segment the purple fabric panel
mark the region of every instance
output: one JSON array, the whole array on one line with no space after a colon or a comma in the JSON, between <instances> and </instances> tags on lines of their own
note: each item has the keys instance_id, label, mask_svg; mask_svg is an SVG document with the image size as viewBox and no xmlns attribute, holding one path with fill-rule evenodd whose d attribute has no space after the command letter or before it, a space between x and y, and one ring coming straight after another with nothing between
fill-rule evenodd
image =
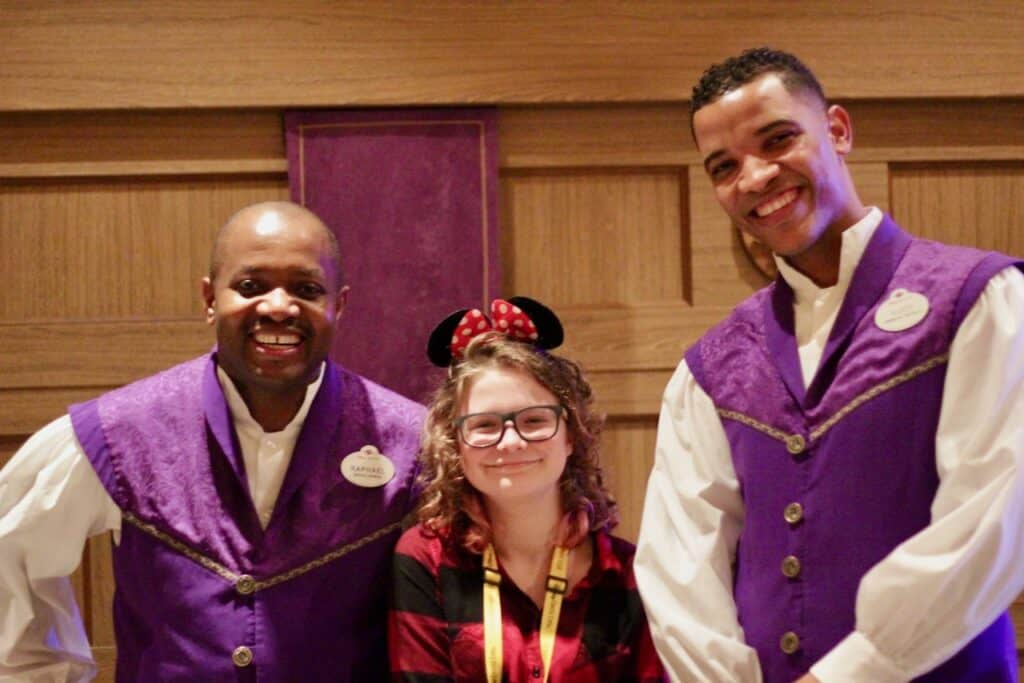
<instances>
[{"instance_id":1,"label":"purple fabric panel","mask_svg":"<svg viewBox=\"0 0 1024 683\"><path fill-rule=\"evenodd\" d=\"M983 260L971 273L957 303L954 315L954 321L957 326L962 322L989 282L997 273L1011 266L1015 266L1024 273L1024 261L1019 260L1002 254L993 253Z\"/></svg>"},{"instance_id":2,"label":"purple fabric panel","mask_svg":"<svg viewBox=\"0 0 1024 683\"><path fill-rule=\"evenodd\" d=\"M115 633L118 645L117 678L118 683L149 681L342 681L356 683L387 680L386 625L386 578L398 530L352 553L288 581L249 595L239 595L232 584L130 525L124 525L121 545L115 548L114 572L119 596L114 602ZM241 670L233 665L230 653L241 644L253 651L253 664Z\"/></svg>"},{"instance_id":3,"label":"purple fabric panel","mask_svg":"<svg viewBox=\"0 0 1024 683\"><path fill-rule=\"evenodd\" d=\"M203 356L101 396L98 400L98 411L123 495L115 500L121 509L164 528L163 520L173 520L173 534L180 540L234 570L240 570L239 560L248 556L259 525L244 483L244 470L233 471L225 457L211 457L208 449L206 421L203 410L203 393L199 389L214 371L211 356Z\"/></svg>"},{"instance_id":4,"label":"purple fabric panel","mask_svg":"<svg viewBox=\"0 0 1024 683\"><path fill-rule=\"evenodd\" d=\"M425 400L439 381L441 373L426 360L425 343L434 325L455 308L483 306L499 294L501 280L497 220L497 115L494 109L298 111L285 114L291 197L319 214L337 234L351 294L332 356L345 366L414 400Z\"/></svg>"},{"instance_id":5,"label":"purple fabric panel","mask_svg":"<svg viewBox=\"0 0 1024 683\"><path fill-rule=\"evenodd\" d=\"M246 487L242 460L209 446L206 424L217 442L235 444L234 434L217 436L226 409L223 395L210 406L212 387L218 388L212 357L203 357L100 397L99 410L115 470L120 476L118 506L170 533L194 549L237 572L264 576L279 573L379 529L382 519L399 520L408 511L423 407L329 363L320 390L311 405L267 529L261 527ZM363 488L349 482L339 471L342 458L366 445L373 445L394 462L396 477L380 488ZM323 527L305 522L327 515L336 521Z\"/></svg>"},{"instance_id":6,"label":"purple fabric panel","mask_svg":"<svg viewBox=\"0 0 1024 683\"><path fill-rule=\"evenodd\" d=\"M738 410L755 419L772 424L783 424L792 433L800 432L803 421L800 405L785 381L777 363L782 352L778 330L783 330L773 318L765 319L765 313L771 310L770 301L776 284L756 293L738 306L729 318L717 325L703 337L690 353L699 353L703 373L707 379L701 386L719 409ZM788 340L792 344L791 332Z\"/></svg>"},{"instance_id":7,"label":"purple fabric panel","mask_svg":"<svg viewBox=\"0 0 1024 683\"><path fill-rule=\"evenodd\" d=\"M732 420L724 421L747 511L738 548L735 593L739 614L748 642L757 649L768 680L793 680L853 629L855 595L860 578L894 546L928 524L929 508L937 483L932 446L943 378L941 366L874 399L848 415L806 452L794 458L779 441ZM780 636L791 629L801 635L801 651L787 657L779 651ZM802 564L799 578L784 577L779 566L786 555L795 555ZM803 505L804 519L795 526L786 523L782 511L793 501ZM920 407L913 417L896 422L887 418L908 404Z\"/></svg>"},{"instance_id":8,"label":"purple fabric panel","mask_svg":"<svg viewBox=\"0 0 1024 683\"><path fill-rule=\"evenodd\" d=\"M98 405L96 399L87 402L70 406L68 411L76 437L97 474L102 484L107 492L115 502L119 501L123 493L117 487L117 478L113 462L110 458L98 411Z\"/></svg>"}]
</instances>

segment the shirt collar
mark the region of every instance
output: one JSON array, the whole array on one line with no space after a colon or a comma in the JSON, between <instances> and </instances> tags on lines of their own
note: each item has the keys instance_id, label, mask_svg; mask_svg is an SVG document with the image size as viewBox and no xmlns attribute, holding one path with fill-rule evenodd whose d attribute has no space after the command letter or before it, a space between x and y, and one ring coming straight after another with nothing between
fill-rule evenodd
<instances>
[{"instance_id":1,"label":"shirt collar","mask_svg":"<svg viewBox=\"0 0 1024 683\"><path fill-rule=\"evenodd\" d=\"M883 215L879 207L871 207L868 213L859 221L842 232L842 239L838 279L834 287L841 292L845 292L873 234L881 222ZM820 287L809 278L791 266L780 256L772 254L781 275L793 291L796 304L811 299L827 288Z\"/></svg>"},{"instance_id":2,"label":"shirt collar","mask_svg":"<svg viewBox=\"0 0 1024 683\"><path fill-rule=\"evenodd\" d=\"M217 377L227 402L236 430L250 432L265 433L261 425L252 417L248 407L238 391L234 383L220 365L217 365ZM307 386L306 393L302 404L294 417L283 429L275 433L284 436L289 436L297 432L304 422L310 408L313 399L316 395L324 377L324 363L321 363L316 379Z\"/></svg>"}]
</instances>

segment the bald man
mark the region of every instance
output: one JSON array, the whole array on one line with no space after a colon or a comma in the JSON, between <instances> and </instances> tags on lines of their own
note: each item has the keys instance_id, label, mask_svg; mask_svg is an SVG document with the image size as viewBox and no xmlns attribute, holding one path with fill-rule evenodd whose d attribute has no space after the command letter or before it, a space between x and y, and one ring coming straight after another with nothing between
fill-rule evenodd
<instances>
[{"instance_id":1,"label":"bald man","mask_svg":"<svg viewBox=\"0 0 1024 683\"><path fill-rule=\"evenodd\" d=\"M387 679L385 577L403 516L410 510L422 407L337 366L327 357L347 296L334 235L313 213L288 202L270 202L243 208L218 232L202 291L208 323L216 329L217 347L210 353L77 406L30 438L0 475L0 681L85 681L94 677L95 668L67 577L76 569L88 537L112 530L118 681L378 681Z\"/></svg>"}]
</instances>

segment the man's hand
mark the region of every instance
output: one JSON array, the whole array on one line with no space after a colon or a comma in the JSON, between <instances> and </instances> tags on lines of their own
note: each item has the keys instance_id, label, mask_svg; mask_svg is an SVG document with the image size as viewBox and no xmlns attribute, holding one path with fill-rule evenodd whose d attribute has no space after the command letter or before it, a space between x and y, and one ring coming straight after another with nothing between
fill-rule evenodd
<instances>
[{"instance_id":1,"label":"man's hand","mask_svg":"<svg viewBox=\"0 0 1024 683\"><path fill-rule=\"evenodd\" d=\"M820 680L810 673L807 673L797 680L795 683L821 683Z\"/></svg>"}]
</instances>

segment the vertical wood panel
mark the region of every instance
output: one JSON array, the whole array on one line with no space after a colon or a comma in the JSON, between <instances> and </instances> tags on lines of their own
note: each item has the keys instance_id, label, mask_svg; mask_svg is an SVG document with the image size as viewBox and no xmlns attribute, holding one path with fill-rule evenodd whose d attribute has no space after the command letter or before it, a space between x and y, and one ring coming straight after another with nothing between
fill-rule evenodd
<instances>
[{"instance_id":1,"label":"vertical wood panel","mask_svg":"<svg viewBox=\"0 0 1024 683\"><path fill-rule=\"evenodd\" d=\"M675 170L600 171L575 169L563 172L552 171L506 174L502 184L505 208L503 230L508 232L507 244L514 257L507 279L514 293L526 293L553 305L601 304L683 299L684 277L682 270L683 248L681 232L681 179Z\"/></svg>"},{"instance_id":2,"label":"vertical wood panel","mask_svg":"<svg viewBox=\"0 0 1024 683\"><path fill-rule=\"evenodd\" d=\"M892 171L893 210L896 219L910 231L917 235L945 242L1001 251L1024 257L1024 163L959 164L950 162L939 164L894 164Z\"/></svg>"},{"instance_id":3,"label":"vertical wood panel","mask_svg":"<svg viewBox=\"0 0 1024 683\"><path fill-rule=\"evenodd\" d=\"M87 561L83 563L83 571L89 597L83 607L91 641L93 647L113 647L115 643L113 623L112 606L114 590L114 580L111 551L112 541L110 532L90 538L86 551Z\"/></svg>"},{"instance_id":4,"label":"vertical wood panel","mask_svg":"<svg viewBox=\"0 0 1024 683\"><path fill-rule=\"evenodd\" d=\"M609 485L619 504L620 524L615 533L635 543L637 538L648 476L653 465L656 430L656 418L652 416L638 419L614 419L607 423L602 442L602 461Z\"/></svg>"},{"instance_id":5,"label":"vertical wood panel","mask_svg":"<svg viewBox=\"0 0 1024 683\"><path fill-rule=\"evenodd\" d=\"M211 236L236 209L257 200L288 197L281 178L208 178L152 180L122 179L79 181L19 181L0 184L0 272L4 272L7 295L0 299L0 322L20 322L44 320L194 317L200 312L199 279L206 273Z\"/></svg>"}]
</instances>

